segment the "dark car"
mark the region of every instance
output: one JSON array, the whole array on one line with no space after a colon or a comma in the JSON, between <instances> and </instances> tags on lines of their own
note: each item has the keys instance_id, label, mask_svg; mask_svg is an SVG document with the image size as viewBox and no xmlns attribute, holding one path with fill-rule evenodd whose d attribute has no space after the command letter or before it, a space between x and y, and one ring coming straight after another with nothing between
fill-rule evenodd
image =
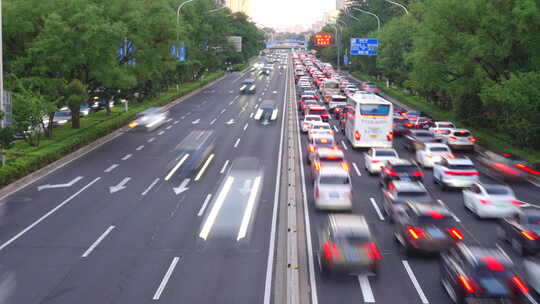
<instances>
[{"instance_id":1,"label":"dark car","mask_svg":"<svg viewBox=\"0 0 540 304\"><path fill-rule=\"evenodd\" d=\"M407 253L416 252L436 253L444 251L452 247L458 242L462 241L464 237L453 214L443 204L428 204L407 202L404 206L402 212L397 214L394 221L395 233L395 238L404 248Z\"/></svg>"},{"instance_id":2,"label":"dark car","mask_svg":"<svg viewBox=\"0 0 540 304\"><path fill-rule=\"evenodd\" d=\"M391 181L387 186L382 188L383 198L383 209L390 221L393 221L396 215L402 212L406 202L413 202L431 204L435 203L434 199L421 182Z\"/></svg>"},{"instance_id":3,"label":"dark car","mask_svg":"<svg viewBox=\"0 0 540 304\"><path fill-rule=\"evenodd\" d=\"M331 112L334 118L338 120L340 119L343 112L345 111L346 105L338 105L331 109Z\"/></svg>"},{"instance_id":4,"label":"dark car","mask_svg":"<svg viewBox=\"0 0 540 304\"><path fill-rule=\"evenodd\" d=\"M267 124L277 119L278 111L278 110L276 106L276 102L273 100L265 100L263 101L262 101L254 117L255 120L260 120L263 124Z\"/></svg>"},{"instance_id":5,"label":"dark car","mask_svg":"<svg viewBox=\"0 0 540 304\"><path fill-rule=\"evenodd\" d=\"M378 247L373 237L367 222L363 216L348 214L330 214L327 222L319 235L319 263L322 273L326 275L335 274L351 274L356 275L366 273L376 274L381 257Z\"/></svg>"},{"instance_id":6,"label":"dark car","mask_svg":"<svg viewBox=\"0 0 540 304\"><path fill-rule=\"evenodd\" d=\"M256 89L255 80L251 79L245 79L241 84L240 90L240 94L254 94L256 93Z\"/></svg>"},{"instance_id":7,"label":"dark car","mask_svg":"<svg viewBox=\"0 0 540 304\"><path fill-rule=\"evenodd\" d=\"M403 159L391 159L393 160L388 160L386 164L382 169L380 174L381 178L380 182L382 186L387 186L388 182L393 180L416 181L421 181L424 175L423 173L417 164L409 160Z\"/></svg>"},{"instance_id":8,"label":"dark car","mask_svg":"<svg viewBox=\"0 0 540 304\"><path fill-rule=\"evenodd\" d=\"M499 237L505 241L509 242L513 249L520 255L525 256L523 255L535 254L540 251L540 209L532 208L521 208L521 212L510 218L505 218L500 221L499 232Z\"/></svg>"},{"instance_id":9,"label":"dark car","mask_svg":"<svg viewBox=\"0 0 540 304\"><path fill-rule=\"evenodd\" d=\"M165 180L167 180L174 176L185 177L196 171L198 169L206 162L213 153L215 145L216 138L213 130L193 130L186 137L179 142L174 151L177 156L172 162L167 165L171 168Z\"/></svg>"},{"instance_id":10,"label":"dark car","mask_svg":"<svg viewBox=\"0 0 540 304\"><path fill-rule=\"evenodd\" d=\"M403 146L407 150L414 153L417 149L422 148L423 143L437 142L441 141L432 134L432 133L426 130L410 130L408 134L404 136Z\"/></svg>"},{"instance_id":11,"label":"dark car","mask_svg":"<svg viewBox=\"0 0 540 304\"><path fill-rule=\"evenodd\" d=\"M329 114L327 110L324 106L318 106L314 105L316 106L310 106L310 107L305 109L305 114L303 115L319 115L324 122L328 122L329 120Z\"/></svg>"},{"instance_id":12,"label":"dark car","mask_svg":"<svg viewBox=\"0 0 540 304\"><path fill-rule=\"evenodd\" d=\"M540 172L532 168L530 165L511 154L505 153L498 154L488 150L483 151L479 151L479 154L476 159L480 165L479 168L481 172L493 178L511 181L525 181L540 176Z\"/></svg>"},{"instance_id":13,"label":"dark car","mask_svg":"<svg viewBox=\"0 0 540 304\"><path fill-rule=\"evenodd\" d=\"M409 127L407 127L407 125L409 122L406 118L402 117L394 117L393 120L393 134L397 136L403 135L408 133L409 131Z\"/></svg>"},{"instance_id":14,"label":"dark car","mask_svg":"<svg viewBox=\"0 0 540 304\"><path fill-rule=\"evenodd\" d=\"M480 246L467 245L460 243L441 255L440 263L441 273L441 281L444 288L454 303L524 303L523 299L524 295L530 293L527 287L516 271L515 266L508 256L502 249Z\"/></svg>"}]
</instances>

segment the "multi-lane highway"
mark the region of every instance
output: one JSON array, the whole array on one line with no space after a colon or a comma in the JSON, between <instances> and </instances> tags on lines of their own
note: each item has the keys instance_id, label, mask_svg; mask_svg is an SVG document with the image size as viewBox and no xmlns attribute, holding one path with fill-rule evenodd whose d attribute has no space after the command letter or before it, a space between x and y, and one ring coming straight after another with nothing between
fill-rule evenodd
<instances>
[{"instance_id":1,"label":"multi-lane highway","mask_svg":"<svg viewBox=\"0 0 540 304\"><path fill-rule=\"evenodd\" d=\"M170 119L160 128L152 132L126 132L63 167L4 198L0 205L0 303L32 304L37 303L240 303L262 303L265 298L271 299L272 276L275 260L274 255L281 153L279 149L283 133L283 119L288 71L275 69L269 76L252 74L248 72L231 74L184 100L170 109ZM178 144L195 130L213 130L216 140L211 159L189 175L169 174L182 160L178 152ZM265 99L276 100L279 111L278 119L267 126L253 119L258 106ZM247 78L256 78L257 92L252 95L239 95L240 82Z\"/></svg>"}]
</instances>

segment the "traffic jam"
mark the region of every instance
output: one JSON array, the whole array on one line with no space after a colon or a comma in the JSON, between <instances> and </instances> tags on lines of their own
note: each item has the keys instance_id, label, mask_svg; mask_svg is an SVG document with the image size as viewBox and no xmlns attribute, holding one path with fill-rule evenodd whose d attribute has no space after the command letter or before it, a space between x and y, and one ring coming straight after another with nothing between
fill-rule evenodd
<instances>
[{"instance_id":1,"label":"traffic jam","mask_svg":"<svg viewBox=\"0 0 540 304\"><path fill-rule=\"evenodd\" d=\"M540 198L540 189L534 182L540 173L526 163L507 153L497 153L484 149L472 132L449 121L435 121L426 113L406 108L393 100L387 100L377 86L335 71L331 64L322 62L309 52L296 51L292 54L296 95L302 176L306 208L306 236L311 272L312 297L321 303L377 302L398 303L538 303L540 284L540 210L530 198Z\"/></svg>"}]
</instances>

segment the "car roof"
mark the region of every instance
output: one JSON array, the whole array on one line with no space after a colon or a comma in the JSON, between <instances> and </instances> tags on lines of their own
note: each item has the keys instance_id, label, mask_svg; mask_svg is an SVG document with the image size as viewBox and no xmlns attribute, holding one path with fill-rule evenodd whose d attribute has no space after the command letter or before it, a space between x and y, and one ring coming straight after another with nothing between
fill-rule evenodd
<instances>
[{"instance_id":1,"label":"car roof","mask_svg":"<svg viewBox=\"0 0 540 304\"><path fill-rule=\"evenodd\" d=\"M322 119L320 115L305 115L304 117L304 121L305 120L309 118L319 118L322 123Z\"/></svg>"},{"instance_id":2,"label":"car roof","mask_svg":"<svg viewBox=\"0 0 540 304\"><path fill-rule=\"evenodd\" d=\"M327 133L314 133L316 134L312 134L311 137L312 138L315 140L320 139L332 139L330 140L335 141L334 138L334 136Z\"/></svg>"},{"instance_id":3,"label":"car roof","mask_svg":"<svg viewBox=\"0 0 540 304\"><path fill-rule=\"evenodd\" d=\"M364 216L352 214L329 214L329 224L332 230L338 235L353 235L370 236L370 230L367 222Z\"/></svg>"},{"instance_id":4,"label":"car roof","mask_svg":"<svg viewBox=\"0 0 540 304\"><path fill-rule=\"evenodd\" d=\"M434 214L435 213L442 216L448 217L452 216L452 214L444 205L440 204L424 203L410 202L409 204L413 210L414 210L417 215L426 216L433 216Z\"/></svg>"},{"instance_id":5,"label":"car roof","mask_svg":"<svg viewBox=\"0 0 540 304\"><path fill-rule=\"evenodd\" d=\"M459 132L464 132L473 133L469 131L470 130L459 128L455 128L451 131L454 133Z\"/></svg>"},{"instance_id":6,"label":"car roof","mask_svg":"<svg viewBox=\"0 0 540 304\"><path fill-rule=\"evenodd\" d=\"M276 103L274 100L263 100L260 105L260 108L274 108Z\"/></svg>"},{"instance_id":7,"label":"car roof","mask_svg":"<svg viewBox=\"0 0 540 304\"><path fill-rule=\"evenodd\" d=\"M463 254L467 258L468 262L476 266L483 264L485 264L484 258L494 258L501 264L512 267L513 263L509 257L503 250L498 247L497 248L482 246L470 245L466 245L462 243L458 243L457 247Z\"/></svg>"},{"instance_id":8,"label":"car roof","mask_svg":"<svg viewBox=\"0 0 540 304\"><path fill-rule=\"evenodd\" d=\"M344 154L342 150L323 147L324 148L319 148L316 153L320 156L318 157L322 157L324 158L330 155L335 155L340 158L342 159L344 158Z\"/></svg>"},{"instance_id":9,"label":"car roof","mask_svg":"<svg viewBox=\"0 0 540 304\"><path fill-rule=\"evenodd\" d=\"M427 191L425 187L421 182L417 182L405 181L396 180L391 182L397 191L402 192L425 192Z\"/></svg>"},{"instance_id":10,"label":"car roof","mask_svg":"<svg viewBox=\"0 0 540 304\"><path fill-rule=\"evenodd\" d=\"M388 160L388 162L387 163L393 166L408 165L415 165L412 161L405 159L397 158L399 159L394 159Z\"/></svg>"},{"instance_id":11,"label":"car roof","mask_svg":"<svg viewBox=\"0 0 540 304\"><path fill-rule=\"evenodd\" d=\"M474 165L474 163L467 157L444 157L450 165Z\"/></svg>"},{"instance_id":12,"label":"car roof","mask_svg":"<svg viewBox=\"0 0 540 304\"><path fill-rule=\"evenodd\" d=\"M428 148L441 147L445 147L449 149L449 148L446 144L438 143L424 143L425 147Z\"/></svg>"},{"instance_id":13,"label":"car roof","mask_svg":"<svg viewBox=\"0 0 540 304\"><path fill-rule=\"evenodd\" d=\"M349 176L349 172L345 169L340 166L322 166L319 170L319 177L327 175L328 176L332 176L347 177Z\"/></svg>"},{"instance_id":14,"label":"car roof","mask_svg":"<svg viewBox=\"0 0 540 304\"><path fill-rule=\"evenodd\" d=\"M324 110L327 109L323 106L319 105L315 105L315 106L310 107L310 109L320 109Z\"/></svg>"}]
</instances>

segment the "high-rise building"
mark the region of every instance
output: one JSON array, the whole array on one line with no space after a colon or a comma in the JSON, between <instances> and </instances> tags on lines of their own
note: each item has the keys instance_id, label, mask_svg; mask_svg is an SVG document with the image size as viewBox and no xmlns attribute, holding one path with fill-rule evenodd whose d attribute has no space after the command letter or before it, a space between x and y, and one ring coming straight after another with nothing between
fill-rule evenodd
<instances>
[{"instance_id":1,"label":"high-rise building","mask_svg":"<svg viewBox=\"0 0 540 304\"><path fill-rule=\"evenodd\" d=\"M226 6L231 9L232 12L242 12L246 14L246 16L249 12L251 1L249 0L225 0L224 2L225 6Z\"/></svg>"}]
</instances>

